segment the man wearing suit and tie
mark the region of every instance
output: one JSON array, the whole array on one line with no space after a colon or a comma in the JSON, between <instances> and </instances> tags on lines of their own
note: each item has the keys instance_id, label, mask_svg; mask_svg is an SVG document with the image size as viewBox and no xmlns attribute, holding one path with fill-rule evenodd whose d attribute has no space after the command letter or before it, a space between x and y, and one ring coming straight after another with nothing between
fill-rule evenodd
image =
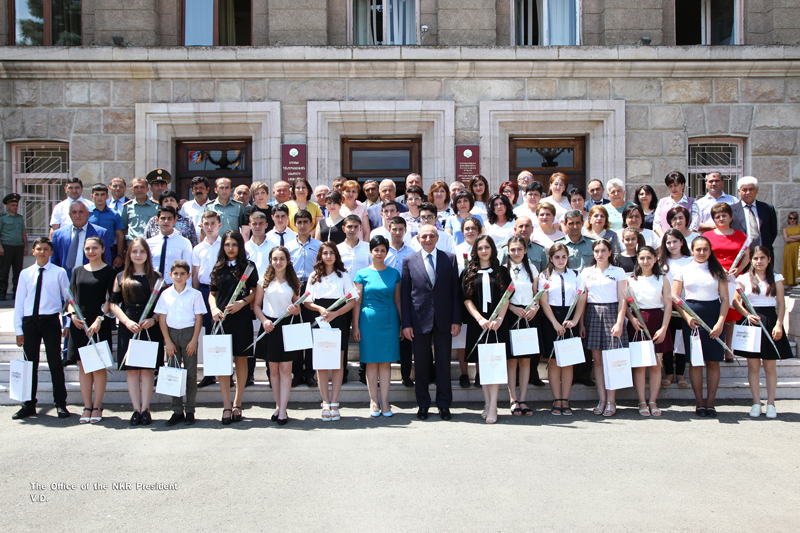
<instances>
[{"instance_id":1,"label":"man wearing suit and tie","mask_svg":"<svg viewBox=\"0 0 800 533\"><path fill-rule=\"evenodd\" d=\"M418 234L422 249L409 256L402 262L401 307L403 335L413 343L416 376L415 391L419 408L417 418L427 420L431 399L428 388L431 359L435 359L436 403L443 420L451 420L450 406L452 399L450 372L452 338L460 333L461 327L458 266L454 255L437 249L438 232L433 225L423 225Z\"/></svg>"},{"instance_id":2,"label":"man wearing suit and tie","mask_svg":"<svg viewBox=\"0 0 800 533\"><path fill-rule=\"evenodd\" d=\"M88 223L89 213L87 206L81 202L75 202L70 207L69 214L72 224L63 226L54 231L52 239L53 251L50 262L65 269L68 277L71 277L71 272L74 267L89 263L83 252L83 245L87 237L98 236L103 240L105 250L104 254L106 263L110 265L112 258L111 251L114 244L114 233L106 231L103 227Z\"/></svg>"},{"instance_id":3,"label":"man wearing suit and tie","mask_svg":"<svg viewBox=\"0 0 800 533\"><path fill-rule=\"evenodd\" d=\"M773 244L778 232L776 211L772 205L756 200L758 192L758 182L756 178L748 175L738 180L737 187L740 200L732 205L732 216L731 229L742 231L753 239L751 246L761 245L770 249L770 255L774 258Z\"/></svg>"}]
</instances>

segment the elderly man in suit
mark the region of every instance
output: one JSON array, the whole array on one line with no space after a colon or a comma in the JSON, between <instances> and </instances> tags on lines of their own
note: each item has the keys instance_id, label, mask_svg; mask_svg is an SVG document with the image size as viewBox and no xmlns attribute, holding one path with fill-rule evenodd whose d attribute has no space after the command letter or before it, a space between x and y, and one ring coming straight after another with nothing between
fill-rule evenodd
<instances>
[{"instance_id":1,"label":"elderly man in suit","mask_svg":"<svg viewBox=\"0 0 800 533\"><path fill-rule=\"evenodd\" d=\"M383 227L383 220L381 216L382 204L387 201L394 201L396 196L396 184L390 179L384 179L380 184L379 189L380 201L367 209L370 226L370 230ZM398 203L397 205L399 212L408 212L408 207L404 204Z\"/></svg>"},{"instance_id":2,"label":"elderly man in suit","mask_svg":"<svg viewBox=\"0 0 800 533\"><path fill-rule=\"evenodd\" d=\"M768 248L772 257L774 258L773 244L778 232L777 216L774 206L757 200L758 188L758 182L756 178L751 176L747 176L738 180L737 185L740 200L732 205L732 217L731 228L744 232L753 239L751 246L761 245Z\"/></svg>"},{"instance_id":3,"label":"elderly man in suit","mask_svg":"<svg viewBox=\"0 0 800 533\"><path fill-rule=\"evenodd\" d=\"M72 224L63 226L54 231L52 240L53 252L50 262L65 269L69 279L73 268L89 263L88 259L84 256L83 247L86 237L99 236L103 240L105 260L107 264L111 264L112 256L112 247L114 243L114 234L101 227L88 222L89 216L88 208L81 202L75 202L70 206L69 214Z\"/></svg>"},{"instance_id":4,"label":"elderly man in suit","mask_svg":"<svg viewBox=\"0 0 800 533\"><path fill-rule=\"evenodd\" d=\"M452 399L450 368L452 338L460 333L461 327L458 266L454 255L437 249L438 232L433 225L423 225L418 234L422 249L409 256L403 261L401 288L401 307L403 335L413 343L416 379L415 390L418 407L417 419L427 420L431 397L428 389L430 381L429 376L431 360L435 359L436 403L442 420L451 420L450 406Z\"/></svg>"}]
</instances>

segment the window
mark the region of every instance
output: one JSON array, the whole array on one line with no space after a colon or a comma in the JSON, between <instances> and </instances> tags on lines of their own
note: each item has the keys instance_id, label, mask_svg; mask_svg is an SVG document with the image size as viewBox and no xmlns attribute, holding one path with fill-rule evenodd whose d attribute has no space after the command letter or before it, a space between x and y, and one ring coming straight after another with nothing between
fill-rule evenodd
<instances>
[{"instance_id":1,"label":"window","mask_svg":"<svg viewBox=\"0 0 800 533\"><path fill-rule=\"evenodd\" d=\"M687 195L699 198L706 194L704 182L705 175L710 172L716 171L722 174L724 192L735 196L736 181L743 176L743 139L702 139L690 140L689 149L688 177L689 187Z\"/></svg>"},{"instance_id":2,"label":"window","mask_svg":"<svg viewBox=\"0 0 800 533\"><path fill-rule=\"evenodd\" d=\"M514 4L512 11L512 25L514 32L512 45L524 46L529 45L580 45L580 0L513 0Z\"/></svg>"},{"instance_id":3,"label":"window","mask_svg":"<svg viewBox=\"0 0 800 533\"><path fill-rule=\"evenodd\" d=\"M13 190L21 195L20 214L25 218L25 225L29 238L49 235L49 220L53 207L66 197L63 185L70 176L68 144L62 143L21 143L12 145L12 172Z\"/></svg>"},{"instance_id":4,"label":"window","mask_svg":"<svg viewBox=\"0 0 800 533\"><path fill-rule=\"evenodd\" d=\"M419 0L351 0L351 10L349 20L352 29L351 36L353 45L414 45L419 43L419 37L417 31L417 16L419 12Z\"/></svg>"},{"instance_id":5,"label":"window","mask_svg":"<svg viewBox=\"0 0 800 533\"><path fill-rule=\"evenodd\" d=\"M9 0L10 19L14 21L9 26L9 44L20 46L81 46L81 0Z\"/></svg>"},{"instance_id":6,"label":"window","mask_svg":"<svg viewBox=\"0 0 800 533\"><path fill-rule=\"evenodd\" d=\"M536 180L542 183L546 193L551 175L556 172L561 172L567 175L569 183L567 190L572 187L585 188L586 177L585 172L584 150L585 138L581 137L554 139L535 139L511 138L509 144L509 180L516 183L518 174L525 170L530 171Z\"/></svg>"},{"instance_id":7,"label":"window","mask_svg":"<svg viewBox=\"0 0 800 533\"><path fill-rule=\"evenodd\" d=\"M742 20L742 0L676 0L675 11L676 45L730 45L741 44L741 36L743 31Z\"/></svg>"},{"instance_id":8,"label":"window","mask_svg":"<svg viewBox=\"0 0 800 533\"><path fill-rule=\"evenodd\" d=\"M196 176L208 177L211 186L211 196L213 196L213 186L214 180L220 177L230 177L233 189L242 184L250 185L253 181L252 166L252 144L251 140L226 142L212 141L177 142L177 154L176 191L181 198L192 198L191 189L191 179Z\"/></svg>"},{"instance_id":9,"label":"window","mask_svg":"<svg viewBox=\"0 0 800 533\"><path fill-rule=\"evenodd\" d=\"M250 46L252 41L252 8L250 0L184 0L182 24L183 41L185 46Z\"/></svg>"},{"instance_id":10,"label":"window","mask_svg":"<svg viewBox=\"0 0 800 533\"><path fill-rule=\"evenodd\" d=\"M393 179L397 186L397 195L404 194L406 176L411 173L421 173L421 139L415 139L370 140L342 139L341 144L342 149L341 170L344 177L357 180L362 184L369 180L375 180L379 182L383 179Z\"/></svg>"}]
</instances>

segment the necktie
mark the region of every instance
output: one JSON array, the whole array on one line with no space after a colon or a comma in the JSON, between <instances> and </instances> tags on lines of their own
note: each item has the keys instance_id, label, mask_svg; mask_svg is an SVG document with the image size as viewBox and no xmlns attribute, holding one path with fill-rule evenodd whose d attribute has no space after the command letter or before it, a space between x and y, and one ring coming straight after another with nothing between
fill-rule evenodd
<instances>
[{"instance_id":1,"label":"necktie","mask_svg":"<svg viewBox=\"0 0 800 533\"><path fill-rule=\"evenodd\" d=\"M165 276L166 257L167 253L167 248L168 236L164 235L163 238L163 242L161 252L160 260L159 271L162 275L162 277Z\"/></svg>"},{"instance_id":2,"label":"necktie","mask_svg":"<svg viewBox=\"0 0 800 533\"><path fill-rule=\"evenodd\" d=\"M33 308L32 316L36 317L39 313L39 308L41 296L43 280L43 276L45 269L44 267L39 267L39 276L37 280Z\"/></svg>"},{"instance_id":3,"label":"necktie","mask_svg":"<svg viewBox=\"0 0 800 533\"><path fill-rule=\"evenodd\" d=\"M754 210L754 205L752 204L745 207L748 209L750 215L747 219L748 236L753 240L753 244L759 242L760 233L759 232L758 219Z\"/></svg>"},{"instance_id":4,"label":"necktie","mask_svg":"<svg viewBox=\"0 0 800 533\"><path fill-rule=\"evenodd\" d=\"M564 279L563 275L559 273L559 275L561 283L561 291L562 303L562 307L566 305L565 302L565 294Z\"/></svg>"},{"instance_id":5,"label":"necktie","mask_svg":"<svg viewBox=\"0 0 800 533\"><path fill-rule=\"evenodd\" d=\"M73 235L68 252L66 263L66 267L70 269L74 268L77 256L78 251L80 235L84 228L73 228Z\"/></svg>"},{"instance_id":6,"label":"necktie","mask_svg":"<svg viewBox=\"0 0 800 533\"><path fill-rule=\"evenodd\" d=\"M285 242L284 241L284 237L285 231L283 232L276 232L280 237L280 246L284 246Z\"/></svg>"},{"instance_id":7,"label":"necktie","mask_svg":"<svg viewBox=\"0 0 800 533\"><path fill-rule=\"evenodd\" d=\"M482 274L482 298L483 302L482 311L484 313L488 312L489 304L491 300L491 291L490 278L489 274L494 270L490 268L484 270L480 270L477 272Z\"/></svg>"},{"instance_id":8,"label":"necktie","mask_svg":"<svg viewBox=\"0 0 800 533\"><path fill-rule=\"evenodd\" d=\"M426 269L430 280L432 285L436 284L435 283L435 269L433 261L432 254L428 254L426 258L427 262Z\"/></svg>"}]
</instances>

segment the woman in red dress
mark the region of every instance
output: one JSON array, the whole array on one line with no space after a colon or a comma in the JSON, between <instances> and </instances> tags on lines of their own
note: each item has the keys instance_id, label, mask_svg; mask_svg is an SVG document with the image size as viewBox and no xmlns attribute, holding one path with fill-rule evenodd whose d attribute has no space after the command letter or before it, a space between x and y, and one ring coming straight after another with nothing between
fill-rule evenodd
<instances>
[{"instance_id":1,"label":"woman in red dress","mask_svg":"<svg viewBox=\"0 0 800 533\"><path fill-rule=\"evenodd\" d=\"M712 219L716 225L715 229L704 233L703 236L709 239L714 254L722 266L734 280L749 265L750 251L746 250L743 256L735 268L731 268L736 257L747 240L747 236L744 232L732 229L730 225L732 220L732 210L729 204L718 203L711 208ZM734 323L740 320L743 316L731 307L726 318L726 343L730 348L732 339ZM733 358L726 351L725 356L725 362L732 362ZM734 289L729 295L735 295L735 284L729 284L729 289Z\"/></svg>"}]
</instances>

